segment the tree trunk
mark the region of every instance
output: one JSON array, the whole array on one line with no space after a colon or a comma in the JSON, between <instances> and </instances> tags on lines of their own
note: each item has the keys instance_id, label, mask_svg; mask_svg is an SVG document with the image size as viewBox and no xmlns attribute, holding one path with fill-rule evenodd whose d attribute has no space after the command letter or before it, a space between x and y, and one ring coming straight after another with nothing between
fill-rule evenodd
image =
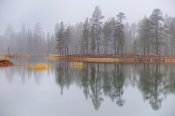
<instances>
[{"instance_id":1,"label":"tree trunk","mask_svg":"<svg viewBox=\"0 0 175 116\"><path fill-rule=\"evenodd\" d=\"M99 38L97 38L97 52L99 55Z\"/></svg>"},{"instance_id":2,"label":"tree trunk","mask_svg":"<svg viewBox=\"0 0 175 116\"><path fill-rule=\"evenodd\" d=\"M159 55L159 49L158 36L158 20L156 23L156 55Z\"/></svg>"}]
</instances>

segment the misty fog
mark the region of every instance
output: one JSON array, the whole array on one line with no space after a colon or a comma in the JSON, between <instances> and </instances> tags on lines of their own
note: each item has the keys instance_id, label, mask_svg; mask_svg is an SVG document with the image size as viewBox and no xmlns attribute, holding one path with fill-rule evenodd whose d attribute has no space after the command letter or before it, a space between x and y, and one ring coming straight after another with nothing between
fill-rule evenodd
<instances>
[{"instance_id":1,"label":"misty fog","mask_svg":"<svg viewBox=\"0 0 175 116\"><path fill-rule=\"evenodd\" d=\"M67 52L73 54L90 54L94 53L123 54L160 54L165 54L167 55L174 54L174 35L174 17L175 15L174 0L149 0L145 1L135 0L107 0L109 1L91 0L86 1L78 0L71 1L65 0L12 0L0 0L0 30L1 48L0 50L2 54L9 53L57 53L62 54ZM155 22L151 17L156 9L157 9L161 18L158 23L160 28L156 32L154 25L152 27L148 25ZM96 20L94 15L96 10L98 6L100 14L96 14L103 17L96 22L92 20ZM119 24L120 15L118 18L118 16L122 12L124 16L121 23ZM99 23L98 28L92 27ZM157 35L151 34L160 31ZM149 34L146 27L150 30ZM116 29L118 25L119 29Z\"/></svg>"},{"instance_id":2,"label":"misty fog","mask_svg":"<svg viewBox=\"0 0 175 116\"><path fill-rule=\"evenodd\" d=\"M127 20L129 23L133 23L138 21L143 17L146 15L150 15L153 9L158 8L162 10L163 12L168 14L171 16L175 16L175 9L174 4L175 6L175 1L173 0L106 0L53 0L0 0L0 33L6 28L8 24L12 24L14 26L15 30L19 30L21 28L21 24L24 23L28 27L33 28L35 24L35 23L40 22L42 25L43 30L46 32L54 32L54 28L55 24L64 21L66 25L71 25L84 21L86 17L91 17L93 11L95 6L100 6L104 16L105 16L104 21L109 19L109 18L114 16L119 12L124 12L127 16Z\"/></svg>"},{"instance_id":3,"label":"misty fog","mask_svg":"<svg viewBox=\"0 0 175 116\"><path fill-rule=\"evenodd\" d=\"M86 116L113 116L117 115L126 116L174 116L175 112L173 107L175 102L175 7L175 0L0 0L0 94L0 116L77 116L81 115Z\"/></svg>"}]
</instances>

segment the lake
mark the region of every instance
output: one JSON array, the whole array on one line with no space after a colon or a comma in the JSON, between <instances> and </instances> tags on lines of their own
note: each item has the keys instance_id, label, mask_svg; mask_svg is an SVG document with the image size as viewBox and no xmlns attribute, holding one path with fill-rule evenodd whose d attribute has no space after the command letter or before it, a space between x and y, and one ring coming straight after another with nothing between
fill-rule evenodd
<instances>
[{"instance_id":1,"label":"lake","mask_svg":"<svg viewBox=\"0 0 175 116\"><path fill-rule=\"evenodd\" d=\"M30 70L25 66L19 66L0 68L0 116L114 116L118 115L123 116L175 116L175 65L161 64L98 64L84 63L76 64L69 62L49 62L53 65L47 70Z\"/></svg>"}]
</instances>

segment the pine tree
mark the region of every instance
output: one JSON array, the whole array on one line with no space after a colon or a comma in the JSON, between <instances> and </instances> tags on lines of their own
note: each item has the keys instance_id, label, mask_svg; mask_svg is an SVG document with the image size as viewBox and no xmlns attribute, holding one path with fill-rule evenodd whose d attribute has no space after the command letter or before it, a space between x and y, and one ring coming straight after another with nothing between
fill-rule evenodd
<instances>
[{"instance_id":1,"label":"pine tree","mask_svg":"<svg viewBox=\"0 0 175 116\"><path fill-rule=\"evenodd\" d=\"M62 56L64 52L63 48L64 50L64 44L65 34L64 36L65 27L63 22L60 23L60 28L58 32L57 34L56 32L57 42L57 46L56 46L58 50L58 51Z\"/></svg>"},{"instance_id":2,"label":"pine tree","mask_svg":"<svg viewBox=\"0 0 175 116\"><path fill-rule=\"evenodd\" d=\"M109 47L112 40L112 38L113 26L115 22L113 18L112 19L104 23L103 30L103 39L104 51L106 55L108 51L108 47Z\"/></svg>"},{"instance_id":3,"label":"pine tree","mask_svg":"<svg viewBox=\"0 0 175 116\"><path fill-rule=\"evenodd\" d=\"M124 42L125 41L124 38L124 28L123 21L126 17L124 13L120 12L119 13L117 16L117 19L114 30L115 30L114 35L114 42L115 50L115 54L119 54L119 50L121 53L122 54L123 54L123 50Z\"/></svg>"},{"instance_id":4,"label":"pine tree","mask_svg":"<svg viewBox=\"0 0 175 116\"><path fill-rule=\"evenodd\" d=\"M90 34L89 23L88 18L86 18L86 19L83 26L83 33L82 31L83 35L82 46L82 50L83 54L88 54L89 50L89 32Z\"/></svg>"},{"instance_id":5,"label":"pine tree","mask_svg":"<svg viewBox=\"0 0 175 116\"><path fill-rule=\"evenodd\" d=\"M151 23L149 19L145 17L140 23L139 28L139 33L140 37L141 45L143 45L143 54L146 55L147 54L148 55L150 51L151 43Z\"/></svg>"},{"instance_id":6,"label":"pine tree","mask_svg":"<svg viewBox=\"0 0 175 116\"><path fill-rule=\"evenodd\" d=\"M162 24L163 20L162 11L159 9L154 9L150 17L150 18L152 25L152 33L154 40L155 38L156 50L156 55L160 55L160 47L161 39L163 39L163 35L162 31L163 33L163 28Z\"/></svg>"},{"instance_id":7,"label":"pine tree","mask_svg":"<svg viewBox=\"0 0 175 116\"><path fill-rule=\"evenodd\" d=\"M68 28L66 29L64 34L66 35L64 35L65 37L64 41L65 40L64 44L65 43L64 47L65 49L65 54L69 54L69 48L70 34L70 27L66 27Z\"/></svg>"},{"instance_id":8,"label":"pine tree","mask_svg":"<svg viewBox=\"0 0 175 116\"><path fill-rule=\"evenodd\" d=\"M101 34L102 30L102 24L101 20L105 17L103 15L102 17L101 9L97 6L96 6L91 19L91 49L94 54L95 52L96 46L97 48L97 53L101 52L100 51Z\"/></svg>"}]
</instances>

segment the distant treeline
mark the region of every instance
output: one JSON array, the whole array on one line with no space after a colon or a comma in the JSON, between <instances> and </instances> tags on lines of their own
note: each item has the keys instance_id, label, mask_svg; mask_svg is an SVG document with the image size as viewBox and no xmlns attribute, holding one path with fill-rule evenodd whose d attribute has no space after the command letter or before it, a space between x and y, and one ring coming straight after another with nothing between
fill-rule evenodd
<instances>
[{"instance_id":1,"label":"distant treeline","mask_svg":"<svg viewBox=\"0 0 175 116\"><path fill-rule=\"evenodd\" d=\"M65 54L114 54L123 55L128 54L151 55L175 55L175 17L171 17L165 14L159 9L154 9L150 16L146 16L137 23L131 24L127 23L127 16L123 12L119 12L115 17L111 17L108 21L103 22L104 17L100 9L97 5L95 8L91 18L86 18L85 21L72 26L65 26L63 22L55 25L55 33L51 34L50 33L46 34L42 31L41 24L37 23L34 30L26 29L24 23L20 32L14 32L13 27L9 25L4 33L0 37L0 53L31 53L35 54L48 53L56 53L64 55Z\"/></svg>"},{"instance_id":2,"label":"distant treeline","mask_svg":"<svg viewBox=\"0 0 175 116\"><path fill-rule=\"evenodd\" d=\"M15 32L12 25L9 24L7 27L7 28L3 35L0 35L0 53L3 54L11 54L28 53L34 53L32 54L45 53L47 50L47 41L46 41L44 33L43 34L41 26L38 22L35 26L34 30L28 29L27 30L24 24L22 24L21 31L19 32Z\"/></svg>"}]
</instances>

